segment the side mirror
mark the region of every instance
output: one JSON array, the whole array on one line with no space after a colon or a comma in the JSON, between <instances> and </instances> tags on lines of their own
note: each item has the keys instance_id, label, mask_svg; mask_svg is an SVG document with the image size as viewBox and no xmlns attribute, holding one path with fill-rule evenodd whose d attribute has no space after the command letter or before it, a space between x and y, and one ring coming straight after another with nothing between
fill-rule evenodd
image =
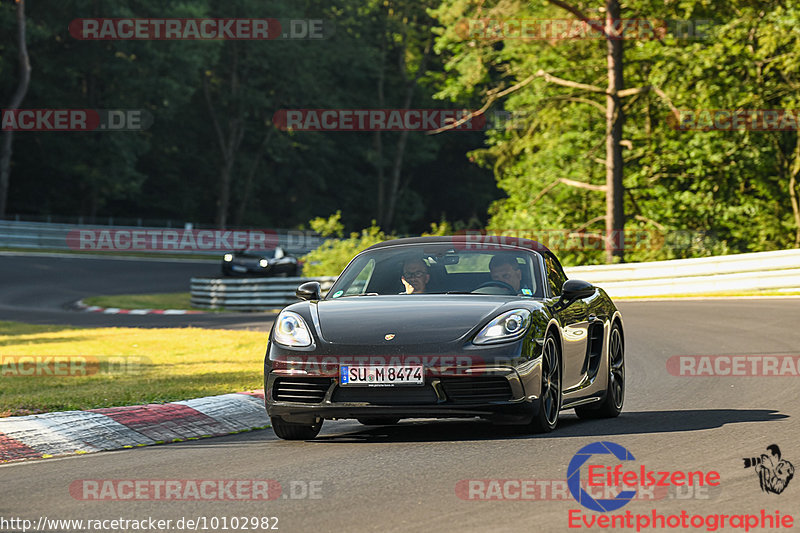
<instances>
[{"instance_id":1,"label":"side mirror","mask_svg":"<svg viewBox=\"0 0 800 533\"><path fill-rule=\"evenodd\" d=\"M570 301L589 297L593 295L596 289L591 283L581 280L572 279L566 281L563 285L561 299L566 301Z\"/></svg>"},{"instance_id":2,"label":"side mirror","mask_svg":"<svg viewBox=\"0 0 800 533\"><path fill-rule=\"evenodd\" d=\"M296 295L298 299L305 300L319 300L321 297L321 290L320 283L316 281L312 281L301 284L296 290Z\"/></svg>"}]
</instances>

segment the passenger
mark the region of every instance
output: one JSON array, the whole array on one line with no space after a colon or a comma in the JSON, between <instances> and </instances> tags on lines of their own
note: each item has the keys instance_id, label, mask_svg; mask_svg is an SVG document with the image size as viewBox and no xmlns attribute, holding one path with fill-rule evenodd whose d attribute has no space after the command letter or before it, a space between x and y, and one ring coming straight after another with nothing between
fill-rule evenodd
<instances>
[{"instance_id":1,"label":"passenger","mask_svg":"<svg viewBox=\"0 0 800 533\"><path fill-rule=\"evenodd\" d=\"M430 276L427 264L420 258L406 259L403 264L402 275L401 280L406 289L404 294L411 294L424 293L427 285L430 279Z\"/></svg>"}]
</instances>

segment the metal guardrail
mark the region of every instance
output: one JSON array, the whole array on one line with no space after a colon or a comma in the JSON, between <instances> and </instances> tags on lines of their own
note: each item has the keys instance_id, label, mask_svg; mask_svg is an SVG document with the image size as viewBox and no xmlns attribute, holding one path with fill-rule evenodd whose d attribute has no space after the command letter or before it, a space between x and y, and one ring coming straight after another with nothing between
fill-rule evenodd
<instances>
[{"instance_id":1,"label":"metal guardrail","mask_svg":"<svg viewBox=\"0 0 800 533\"><path fill-rule=\"evenodd\" d=\"M574 267L564 269L570 278L586 280L601 287L612 297L641 296L666 296L680 294L698 294L777 289L800 289L800 249L654 262ZM336 277L310 278L290 278L246 278L242 279L192 278L191 289L192 306L212 309L221 308L253 311L280 308L297 301L295 290L302 282L319 280L324 291L328 291Z\"/></svg>"},{"instance_id":2,"label":"metal guardrail","mask_svg":"<svg viewBox=\"0 0 800 533\"><path fill-rule=\"evenodd\" d=\"M739 254L701 258L615 265L585 266L564 269L570 278L582 279L601 286L611 297L640 296L666 296L680 294L701 294L719 292L734 292L763 290L798 289L800 285L800 249Z\"/></svg>"},{"instance_id":3,"label":"metal guardrail","mask_svg":"<svg viewBox=\"0 0 800 533\"><path fill-rule=\"evenodd\" d=\"M284 278L191 278L191 304L195 307L211 309L222 309L246 311L259 311L280 308L298 301L295 292L300 284L310 281L319 281L324 295L330 288L337 277L321 277L317 278L299 277L288 277Z\"/></svg>"},{"instance_id":4,"label":"metal guardrail","mask_svg":"<svg viewBox=\"0 0 800 533\"><path fill-rule=\"evenodd\" d=\"M91 228L95 226L70 226L72 225L26 222L0 221L0 247L40 249L51 249L64 250L69 249L67 238L69 231L74 228Z\"/></svg>"},{"instance_id":5,"label":"metal guardrail","mask_svg":"<svg viewBox=\"0 0 800 533\"><path fill-rule=\"evenodd\" d=\"M86 225L37 222L9 221L0 220L0 247L32 249L75 250L75 241L68 238L71 232L74 236L76 231L84 230L105 231L109 232L126 230L130 232L164 231L181 232L188 228L175 228L132 226ZM308 232L289 230L267 230L277 237L277 244L290 253L297 255L303 255L314 249L325 240L317 235ZM230 249L218 250L188 249L154 250L115 249L111 247L107 248L100 247L99 251L146 252L157 256L164 253L186 255L205 255L211 257L219 257ZM193 227L194 232L203 231Z\"/></svg>"}]
</instances>

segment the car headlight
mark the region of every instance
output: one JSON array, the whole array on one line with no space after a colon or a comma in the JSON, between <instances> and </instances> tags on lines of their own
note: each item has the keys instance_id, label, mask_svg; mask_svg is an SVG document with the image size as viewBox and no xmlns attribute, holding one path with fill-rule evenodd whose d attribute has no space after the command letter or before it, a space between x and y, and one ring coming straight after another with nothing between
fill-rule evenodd
<instances>
[{"instance_id":1,"label":"car headlight","mask_svg":"<svg viewBox=\"0 0 800 533\"><path fill-rule=\"evenodd\" d=\"M223 256L223 260L226 262L231 262L233 259L233 255L229 253L228 253Z\"/></svg>"},{"instance_id":2,"label":"car headlight","mask_svg":"<svg viewBox=\"0 0 800 533\"><path fill-rule=\"evenodd\" d=\"M289 311L283 311L279 316L276 322L273 335L273 340L278 343L283 345L297 347L303 347L311 345L312 338L308 326L299 314Z\"/></svg>"},{"instance_id":3,"label":"car headlight","mask_svg":"<svg viewBox=\"0 0 800 533\"><path fill-rule=\"evenodd\" d=\"M259 262L259 266L263 268L264 268L268 267L269 263L270 262L266 259L261 259Z\"/></svg>"},{"instance_id":4,"label":"car headlight","mask_svg":"<svg viewBox=\"0 0 800 533\"><path fill-rule=\"evenodd\" d=\"M511 341L519 338L525 334L531 321L530 318L531 313L526 309L516 309L501 314L489 322L475 337L473 341L474 344L487 344Z\"/></svg>"}]
</instances>

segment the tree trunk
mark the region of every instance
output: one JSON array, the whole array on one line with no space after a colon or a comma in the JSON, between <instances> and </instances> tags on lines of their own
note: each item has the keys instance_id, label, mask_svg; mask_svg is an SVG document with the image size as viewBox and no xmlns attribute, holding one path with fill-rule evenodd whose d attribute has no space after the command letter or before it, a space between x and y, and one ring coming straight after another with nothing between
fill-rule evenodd
<instances>
[{"instance_id":1,"label":"tree trunk","mask_svg":"<svg viewBox=\"0 0 800 533\"><path fill-rule=\"evenodd\" d=\"M606 245L606 263L624 262L624 202L622 145L621 145L624 116L618 92L624 88L623 71L623 42L618 33L620 13L620 6L618 0L606 0L607 65L608 75L608 90L606 98Z\"/></svg>"},{"instance_id":2,"label":"tree trunk","mask_svg":"<svg viewBox=\"0 0 800 533\"><path fill-rule=\"evenodd\" d=\"M376 220L382 225L385 214L385 177L383 163L383 153L382 132L377 129L374 134L374 142L376 154L377 180L377 205ZM378 108L383 109L385 104L384 91L385 67L385 53L384 57L381 61L381 65L377 84L378 102Z\"/></svg>"},{"instance_id":3,"label":"tree trunk","mask_svg":"<svg viewBox=\"0 0 800 533\"><path fill-rule=\"evenodd\" d=\"M400 137L397 144L391 175L390 188L388 198L388 205L384 223L382 227L387 230L391 230L400 189L400 183L406 146L409 134L409 130L405 130L400 133ZM408 103L403 109L408 109Z\"/></svg>"},{"instance_id":4,"label":"tree trunk","mask_svg":"<svg viewBox=\"0 0 800 533\"><path fill-rule=\"evenodd\" d=\"M217 211L215 219L215 224L218 229L226 229L227 221L227 213L230 202L230 186L232 179L234 157L226 157L220 172L219 181L219 187L217 205Z\"/></svg>"},{"instance_id":5,"label":"tree trunk","mask_svg":"<svg viewBox=\"0 0 800 533\"><path fill-rule=\"evenodd\" d=\"M234 223L237 225L241 225L244 219L252 188L252 184L262 158L262 153L267 147L274 132L274 128L270 128L256 152L255 158L245 179L242 196L237 212Z\"/></svg>"},{"instance_id":6,"label":"tree trunk","mask_svg":"<svg viewBox=\"0 0 800 533\"><path fill-rule=\"evenodd\" d=\"M18 54L20 77L17 89L10 103L4 112L13 112L19 108L27 92L30 80L31 68L27 51L26 34L25 0L17 0ZM6 215L8 191L10 180L10 167L12 152L13 131L4 131L2 146L0 150L0 218Z\"/></svg>"},{"instance_id":7,"label":"tree trunk","mask_svg":"<svg viewBox=\"0 0 800 533\"><path fill-rule=\"evenodd\" d=\"M230 199L230 192L236 156L244 136L245 124L244 113L240 111L237 104L239 88L238 69L238 48L236 41L232 41L232 60L230 84L230 97L234 104L228 112L229 117L228 124L227 139L218 121L211 96L207 77L203 78L204 92L207 105L219 146L222 159L218 184L218 194L216 208L215 223L218 229L226 229Z\"/></svg>"},{"instance_id":8,"label":"tree trunk","mask_svg":"<svg viewBox=\"0 0 800 533\"><path fill-rule=\"evenodd\" d=\"M789 169L789 194L796 227L795 242L795 247L800 249L800 201L798 200L797 183L796 179L800 171L800 133L796 137L796 146L794 152L794 163Z\"/></svg>"},{"instance_id":9,"label":"tree trunk","mask_svg":"<svg viewBox=\"0 0 800 533\"><path fill-rule=\"evenodd\" d=\"M400 182L409 133L408 129L401 132L396 146L395 155L391 172L385 217L382 227L386 230L391 230L393 226L397 202L400 192ZM426 45L420 64L416 73L412 79L407 79L404 73L403 77L406 78L406 92L402 108L405 112L410 109L413 99L414 91L421 76L425 71L426 66L433 42L429 40ZM405 47L402 47L402 53L401 58L405 56ZM403 68L402 61L401 68Z\"/></svg>"},{"instance_id":10,"label":"tree trunk","mask_svg":"<svg viewBox=\"0 0 800 533\"><path fill-rule=\"evenodd\" d=\"M798 200L798 194L796 188L796 174L791 174L789 184L789 190L792 208L796 227L795 241L794 245L796 248L800 248L800 206Z\"/></svg>"}]
</instances>

